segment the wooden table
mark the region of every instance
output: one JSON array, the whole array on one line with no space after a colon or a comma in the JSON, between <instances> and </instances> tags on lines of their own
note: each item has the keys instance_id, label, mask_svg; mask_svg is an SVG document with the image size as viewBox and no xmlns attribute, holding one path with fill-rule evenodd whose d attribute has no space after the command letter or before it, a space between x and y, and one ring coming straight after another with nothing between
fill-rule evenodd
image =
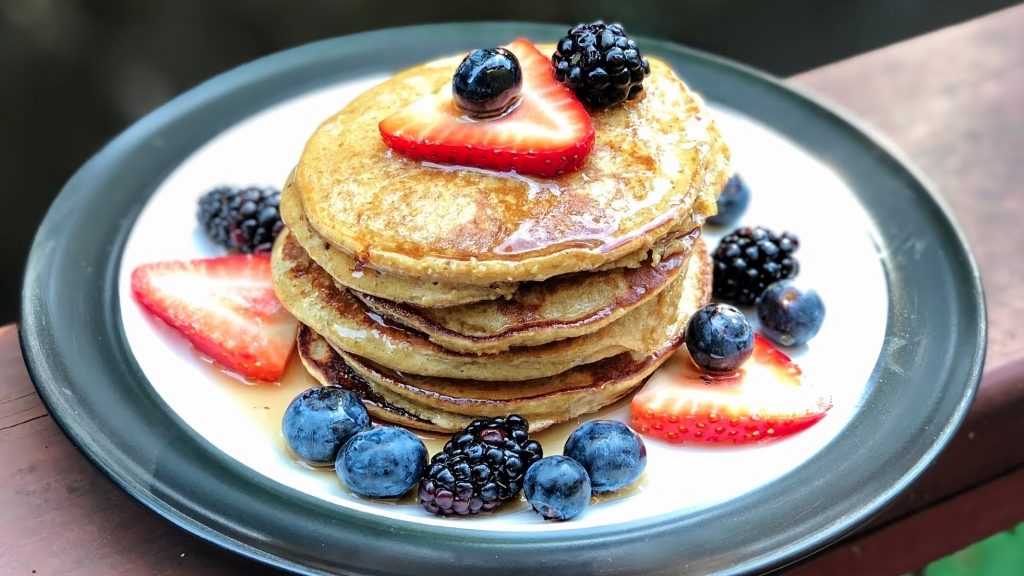
<instances>
[{"instance_id":1,"label":"wooden table","mask_svg":"<svg viewBox=\"0 0 1024 576\"><path fill-rule=\"evenodd\" d=\"M978 260L987 294L990 326L986 370L976 403L957 437L935 465L887 511L855 535L788 571L792 574L897 574L910 571L986 536L1024 521L1024 391L1024 301L1016 289L1024 280L1024 202L1019 191L1024 180L1024 35L1024 6L1019 6L796 76L791 81L850 110L895 143L933 181L959 221ZM0 574L209 575L218 574L271 574L276 572L223 551L176 528L120 491L80 455L45 411L25 371L14 326L0 327L0 532Z\"/></svg>"}]
</instances>

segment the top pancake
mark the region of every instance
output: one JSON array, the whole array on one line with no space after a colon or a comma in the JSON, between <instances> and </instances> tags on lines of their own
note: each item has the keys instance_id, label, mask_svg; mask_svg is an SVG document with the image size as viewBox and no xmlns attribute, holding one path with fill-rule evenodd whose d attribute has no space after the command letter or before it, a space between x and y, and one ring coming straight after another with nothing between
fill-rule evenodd
<instances>
[{"instance_id":1,"label":"top pancake","mask_svg":"<svg viewBox=\"0 0 1024 576\"><path fill-rule=\"evenodd\" d=\"M649 247L668 233L689 231L714 212L716 196L728 176L728 150L701 99L687 89L666 64L653 58L642 98L591 114L596 134L594 149L581 170L552 179L527 178L514 174L435 165L409 160L389 151L378 132L379 121L429 92L447 89L461 56L454 56L404 71L362 94L319 127L307 143L294 175L308 222L328 242L375 269L393 274L481 286L499 282L542 280L558 274L590 270ZM540 46L542 52L551 52L554 47Z\"/></svg>"}]
</instances>

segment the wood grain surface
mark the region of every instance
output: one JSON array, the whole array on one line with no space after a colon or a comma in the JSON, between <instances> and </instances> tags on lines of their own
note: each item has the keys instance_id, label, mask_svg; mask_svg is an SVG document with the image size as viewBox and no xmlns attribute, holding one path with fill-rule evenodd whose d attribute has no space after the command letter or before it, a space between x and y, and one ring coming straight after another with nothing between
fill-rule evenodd
<instances>
[{"instance_id":1,"label":"wood grain surface","mask_svg":"<svg viewBox=\"0 0 1024 576\"><path fill-rule=\"evenodd\" d=\"M1024 181L1024 6L1017 6L982 18L804 73L790 79L793 84L817 94L849 111L894 145L935 185L958 222L979 264L987 299L989 330L987 366L996 366L1024 353L1024 300L1018 293L1024 277L1024 196L1021 192Z\"/></svg>"},{"instance_id":2,"label":"wood grain surface","mask_svg":"<svg viewBox=\"0 0 1024 576\"><path fill-rule=\"evenodd\" d=\"M119 576L186 574L198 576L232 574L268 574L275 573L223 551L180 530L122 492L80 454L46 412L25 370L14 326L0 327L0 458L0 575L45 575L88 574Z\"/></svg>"},{"instance_id":3,"label":"wood grain surface","mask_svg":"<svg viewBox=\"0 0 1024 576\"><path fill-rule=\"evenodd\" d=\"M956 440L932 470L868 529L793 569L792 574L894 574L915 568L989 534L1024 520L1022 507L997 505L1003 499L1024 493L1024 454L1002 435L1014 430L1019 439L1024 423L1013 417L1024 404L1024 336L1018 327L1024 306L1016 288L1024 279L1024 261L1019 252L1024 243L1024 202L1019 190L1024 178L1024 114L1024 33L1024 5L796 76L793 82L847 108L895 144L935 183L959 222L980 264L988 300L990 327L986 375L976 405ZM221 574L270 574L275 572L223 551L180 530L122 493L74 448L45 411L25 371L13 326L0 327L0 508L0 574L206 575ZM935 538L935 521L951 534Z\"/></svg>"}]
</instances>

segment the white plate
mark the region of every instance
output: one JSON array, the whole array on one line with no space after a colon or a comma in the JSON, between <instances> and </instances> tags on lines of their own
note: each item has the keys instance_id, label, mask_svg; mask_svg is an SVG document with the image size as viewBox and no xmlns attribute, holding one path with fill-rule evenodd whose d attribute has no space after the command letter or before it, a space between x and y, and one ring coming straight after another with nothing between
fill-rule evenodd
<instances>
[{"instance_id":1,"label":"white plate","mask_svg":"<svg viewBox=\"0 0 1024 576\"><path fill-rule=\"evenodd\" d=\"M739 496L782 477L828 445L856 415L883 342L887 313L886 282L872 224L849 187L827 166L785 138L740 113L710 103L733 154L733 164L752 188L752 202L741 223L791 231L800 237L800 278L818 290L827 306L826 320L820 333L806 348L788 351L804 370L805 381L832 394L833 408L820 423L792 437L748 447L673 446L647 438L648 468L640 484L622 497L599 502L571 522L547 523L521 505L512 512L454 522L434 517L412 503L390 504L362 499L347 493L333 474L310 469L296 462L284 447L279 430L280 415L291 396L313 382L293 368L282 387L252 387L224 376L198 357L184 339L144 311L131 297L129 278L134 267L149 262L210 257L222 254L195 224L196 201L203 192L220 185L281 185L316 126L356 95L383 78L374 76L321 89L280 103L242 121L199 148L161 183L134 225L124 251L120 271L120 304L124 330L131 350L149 382L174 412L216 447L258 473L335 505L417 523L441 525L467 530L574 530L658 516L670 511L696 511ZM561 453L560 441L573 427L566 426L546 436L545 455ZM622 403L595 416L628 419L628 407ZM725 231L707 227L704 235L712 249Z\"/></svg>"}]
</instances>

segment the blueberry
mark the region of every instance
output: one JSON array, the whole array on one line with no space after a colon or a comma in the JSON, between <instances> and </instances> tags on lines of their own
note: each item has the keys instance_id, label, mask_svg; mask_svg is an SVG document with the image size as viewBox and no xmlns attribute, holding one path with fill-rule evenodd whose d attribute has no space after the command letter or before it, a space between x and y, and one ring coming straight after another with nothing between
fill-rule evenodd
<instances>
[{"instance_id":1,"label":"blueberry","mask_svg":"<svg viewBox=\"0 0 1024 576\"><path fill-rule=\"evenodd\" d=\"M288 445L294 453L307 462L317 465L328 465L332 463L342 445L354 434L369 427L370 419L365 407L359 397L347 390L337 387L330 386L314 388L304 391L291 401L285 411L282 423L282 432Z\"/></svg>"},{"instance_id":2,"label":"blueberry","mask_svg":"<svg viewBox=\"0 0 1024 576\"><path fill-rule=\"evenodd\" d=\"M686 347L695 364L700 368L712 374L725 374L734 372L744 363L753 351L753 332L742 312L734 307L723 304L709 304L696 312L688 321L685 335Z\"/></svg>"},{"instance_id":3,"label":"blueberry","mask_svg":"<svg viewBox=\"0 0 1024 576\"><path fill-rule=\"evenodd\" d=\"M555 455L544 458L536 462L527 470L524 480L524 492L533 509L547 520L568 520L581 514L590 502L591 494L591 482L587 472L579 463L568 457Z\"/></svg>"},{"instance_id":4,"label":"blueberry","mask_svg":"<svg viewBox=\"0 0 1024 576\"><path fill-rule=\"evenodd\" d=\"M790 280L782 280L769 285L758 299L757 312L763 334L783 346L797 346L805 343L817 334L823 322L825 311L823 303L816 291L812 289L806 289Z\"/></svg>"},{"instance_id":5,"label":"blueberry","mask_svg":"<svg viewBox=\"0 0 1024 576\"><path fill-rule=\"evenodd\" d=\"M595 493L603 493L616 491L636 481L644 471L646 464L646 447L638 434L621 422L609 420L596 420L584 424L575 430L566 441L563 452L564 455L580 463L588 473Z\"/></svg>"},{"instance_id":6,"label":"blueberry","mask_svg":"<svg viewBox=\"0 0 1024 576\"><path fill-rule=\"evenodd\" d=\"M750 191L748 186L739 174L733 174L727 182L717 200L717 213L707 219L708 223L718 226L723 226L732 224L741 216L748 206L750 199Z\"/></svg>"},{"instance_id":7,"label":"blueberry","mask_svg":"<svg viewBox=\"0 0 1024 576\"><path fill-rule=\"evenodd\" d=\"M403 428L387 426L362 431L350 438L339 451L335 466L337 475L350 490L360 496L379 498L399 497L417 485L427 466L428 454L423 442L413 434Z\"/></svg>"},{"instance_id":8,"label":"blueberry","mask_svg":"<svg viewBox=\"0 0 1024 576\"><path fill-rule=\"evenodd\" d=\"M518 100L522 87L522 73L519 61L511 51L500 48L477 49L470 52L459 65L453 77L452 86L453 97L456 104L462 111L474 117L485 118L502 114Z\"/></svg>"}]
</instances>

